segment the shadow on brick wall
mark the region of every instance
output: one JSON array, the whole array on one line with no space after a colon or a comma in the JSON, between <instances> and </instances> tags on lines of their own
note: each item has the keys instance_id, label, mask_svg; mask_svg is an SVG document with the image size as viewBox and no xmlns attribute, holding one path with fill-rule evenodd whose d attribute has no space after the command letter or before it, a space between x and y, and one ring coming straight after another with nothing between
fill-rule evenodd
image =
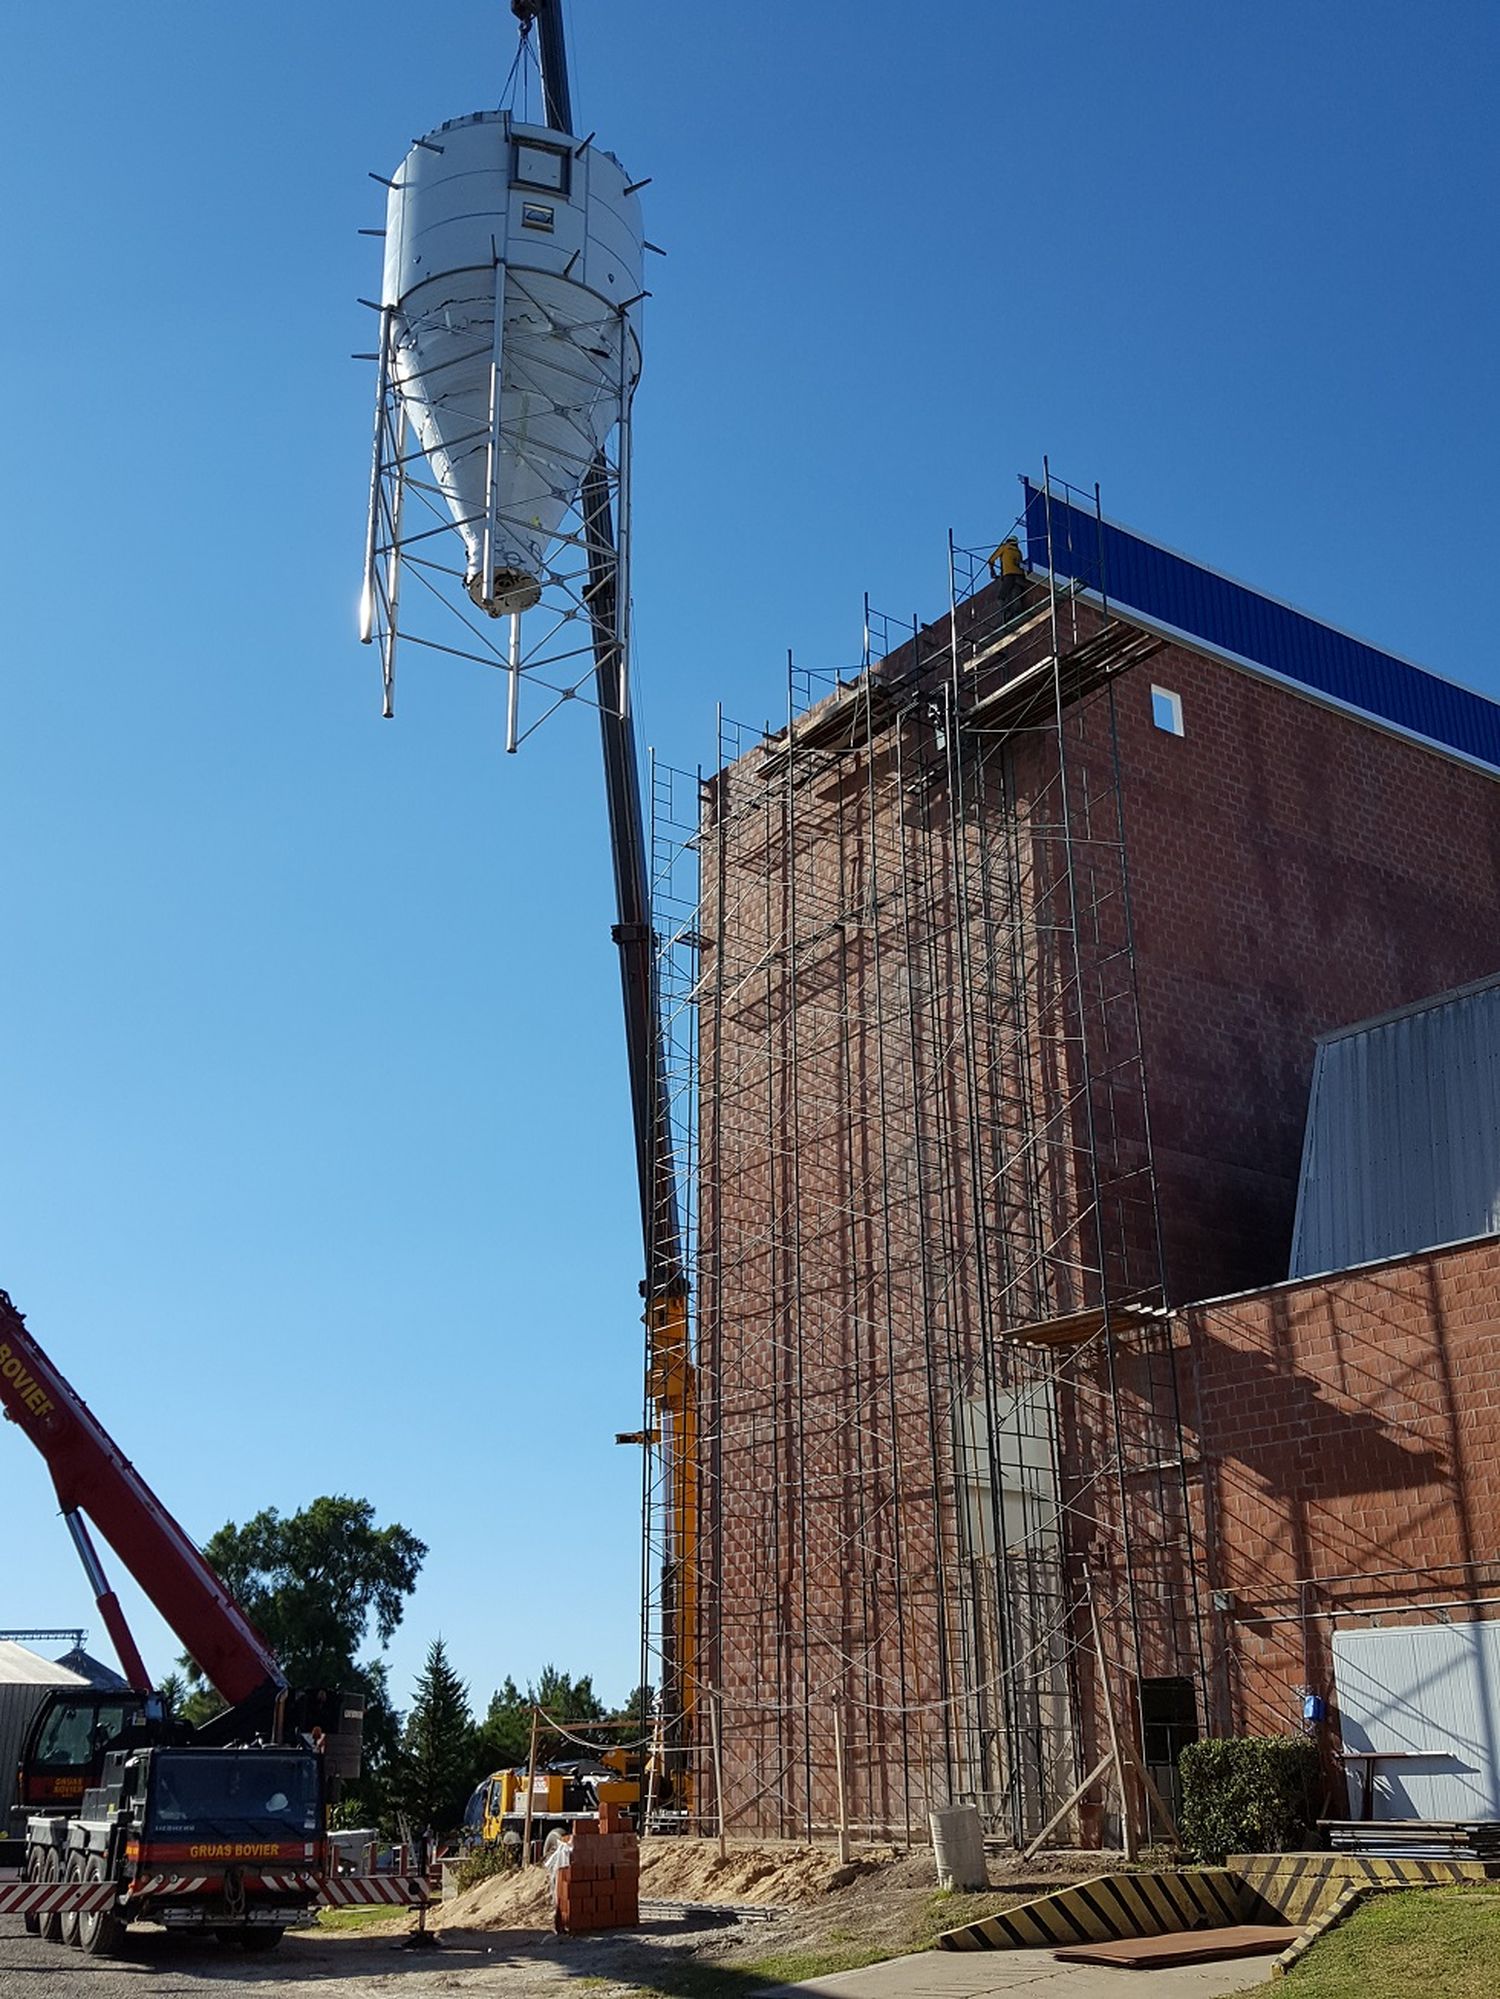
<instances>
[{"instance_id":1,"label":"shadow on brick wall","mask_svg":"<svg viewBox=\"0 0 1500 1999\"><path fill-rule=\"evenodd\" d=\"M1211 1434L1215 1457L1242 1461L1271 1493L1303 1499L1406 1490L1447 1482L1451 1468L1446 1454L1404 1443L1395 1429L1371 1408L1351 1408L1331 1398L1312 1376L1291 1371L1266 1355L1218 1340L1205 1330L1198 1334L1206 1430Z\"/></svg>"}]
</instances>

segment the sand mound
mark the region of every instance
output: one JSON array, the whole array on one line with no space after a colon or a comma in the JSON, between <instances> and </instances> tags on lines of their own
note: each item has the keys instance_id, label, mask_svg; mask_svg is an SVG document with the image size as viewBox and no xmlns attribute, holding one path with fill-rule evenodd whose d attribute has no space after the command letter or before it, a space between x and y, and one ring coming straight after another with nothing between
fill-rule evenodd
<instances>
[{"instance_id":1,"label":"sand mound","mask_svg":"<svg viewBox=\"0 0 1500 1999\"><path fill-rule=\"evenodd\" d=\"M774 1842L729 1844L727 1855L720 1859L717 1841L660 1836L642 1842L641 1897L646 1899L791 1907L810 1904L897 1858L897 1848L859 1845L849 1865L840 1868L835 1849ZM433 1917L434 1927L480 1929L545 1929L551 1927L552 1907L549 1877L539 1866L522 1873L499 1875L442 1904Z\"/></svg>"},{"instance_id":2,"label":"sand mound","mask_svg":"<svg viewBox=\"0 0 1500 1999\"><path fill-rule=\"evenodd\" d=\"M553 1908L549 1874L540 1866L528 1870L498 1875L481 1882L432 1911L431 1926L438 1928L499 1929L551 1929Z\"/></svg>"},{"instance_id":3,"label":"sand mound","mask_svg":"<svg viewBox=\"0 0 1500 1999\"><path fill-rule=\"evenodd\" d=\"M896 1855L892 1847L856 1846L853 1860L841 1869L833 1847L805 1846L787 1842L729 1843L726 1857L720 1858L716 1841L661 1836L642 1843L642 1898L691 1901L795 1906L809 1903L877 1868Z\"/></svg>"}]
</instances>

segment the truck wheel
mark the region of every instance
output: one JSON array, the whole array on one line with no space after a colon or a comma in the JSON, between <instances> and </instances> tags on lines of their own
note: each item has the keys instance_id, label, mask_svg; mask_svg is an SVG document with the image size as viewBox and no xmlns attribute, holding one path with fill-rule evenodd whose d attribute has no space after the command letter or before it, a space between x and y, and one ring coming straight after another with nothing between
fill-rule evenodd
<instances>
[{"instance_id":1,"label":"truck wheel","mask_svg":"<svg viewBox=\"0 0 1500 1999\"><path fill-rule=\"evenodd\" d=\"M25 1878L28 1883L39 1884L43 1879L45 1856L39 1846L31 1846L28 1851ZM35 1936L41 1934L42 1918L35 1913L28 1913L22 1918L26 1934Z\"/></svg>"},{"instance_id":2,"label":"truck wheel","mask_svg":"<svg viewBox=\"0 0 1500 1999\"><path fill-rule=\"evenodd\" d=\"M58 1885L62 1879L61 1859L56 1849L51 1847L42 1858L40 1878L46 1885ZM63 1941L62 1917L55 1912L41 1917L41 1934L45 1942L58 1943Z\"/></svg>"},{"instance_id":3,"label":"truck wheel","mask_svg":"<svg viewBox=\"0 0 1500 1999\"><path fill-rule=\"evenodd\" d=\"M65 1913L61 1919L61 1941L71 1947L77 1947L79 1943L79 1916L75 1909ZM84 1866L82 1854L72 1854L61 1871L63 1882L70 1884L81 1884L84 1878Z\"/></svg>"},{"instance_id":4,"label":"truck wheel","mask_svg":"<svg viewBox=\"0 0 1500 1999\"><path fill-rule=\"evenodd\" d=\"M251 1953L267 1952L276 1947L282 1939L283 1931L279 1926L263 1926L247 1927L240 1932L239 1940L243 1949Z\"/></svg>"},{"instance_id":5,"label":"truck wheel","mask_svg":"<svg viewBox=\"0 0 1500 1999\"><path fill-rule=\"evenodd\" d=\"M87 1955L105 1957L121 1955L124 1946L126 1926L111 1909L81 1914L78 1919L78 1944ZM83 1871L83 1879L90 1884L101 1883L106 1879L102 1859L96 1856L89 1860Z\"/></svg>"}]
</instances>

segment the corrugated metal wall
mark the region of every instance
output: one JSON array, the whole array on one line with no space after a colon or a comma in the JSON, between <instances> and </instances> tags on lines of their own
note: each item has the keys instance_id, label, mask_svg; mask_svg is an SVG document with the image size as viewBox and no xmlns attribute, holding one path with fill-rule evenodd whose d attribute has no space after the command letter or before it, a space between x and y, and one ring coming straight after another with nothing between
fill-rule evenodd
<instances>
[{"instance_id":1,"label":"corrugated metal wall","mask_svg":"<svg viewBox=\"0 0 1500 1999\"><path fill-rule=\"evenodd\" d=\"M1335 1632L1333 1640L1334 1679L1345 1750L1385 1752L1392 1759L1376 1766L1373 1813L1376 1819L1500 1820L1500 1623L1484 1622L1455 1625L1417 1625ZM1350 1776L1350 1815L1358 1815L1360 1788L1358 1776Z\"/></svg>"},{"instance_id":2,"label":"corrugated metal wall","mask_svg":"<svg viewBox=\"0 0 1500 1999\"><path fill-rule=\"evenodd\" d=\"M22 1742L34 1714L51 1690L51 1686L30 1682L21 1684L0 1682L0 1837L6 1836L8 1816L16 1786L16 1770Z\"/></svg>"},{"instance_id":3,"label":"corrugated metal wall","mask_svg":"<svg viewBox=\"0 0 1500 1999\"><path fill-rule=\"evenodd\" d=\"M85 1685L78 1675L9 1641L0 1641L0 1838L5 1837L16 1783L16 1771L21 1745L32 1718L40 1704L57 1685Z\"/></svg>"},{"instance_id":4,"label":"corrugated metal wall","mask_svg":"<svg viewBox=\"0 0 1500 1999\"><path fill-rule=\"evenodd\" d=\"M1035 567L1047 567L1049 519L1056 572L1106 592L1111 601L1331 698L1500 770L1500 704L1382 651L1170 551L1053 494L1050 501L1028 481L1023 481L1028 561Z\"/></svg>"},{"instance_id":5,"label":"corrugated metal wall","mask_svg":"<svg viewBox=\"0 0 1500 1999\"><path fill-rule=\"evenodd\" d=\"M1325 1038L1317 1046L1289 1273L1294 1279L1500 1231L1500 978L1433 1003Z\"/></svg>"}]
</instances>

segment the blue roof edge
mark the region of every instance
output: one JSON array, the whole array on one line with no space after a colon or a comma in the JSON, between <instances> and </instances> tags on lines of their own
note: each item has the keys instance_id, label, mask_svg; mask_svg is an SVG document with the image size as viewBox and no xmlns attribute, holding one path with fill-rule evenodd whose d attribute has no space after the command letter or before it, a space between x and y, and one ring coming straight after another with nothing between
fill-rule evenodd
<instances>
[{"instance_id":1,"label":"blue roof edge","mask_svg":"<svg viewBox=\"0 0 1500 1999\"><path fill-rule=\"evenodd\" d=\"M1403 736L1491 771L1500 771L1500 702L1321 620L1032 483L1022 474L1028 565L1053 570L1192 642L1307 691L1339 708L1385 724Z\"/></svg>"}]
</instances>

